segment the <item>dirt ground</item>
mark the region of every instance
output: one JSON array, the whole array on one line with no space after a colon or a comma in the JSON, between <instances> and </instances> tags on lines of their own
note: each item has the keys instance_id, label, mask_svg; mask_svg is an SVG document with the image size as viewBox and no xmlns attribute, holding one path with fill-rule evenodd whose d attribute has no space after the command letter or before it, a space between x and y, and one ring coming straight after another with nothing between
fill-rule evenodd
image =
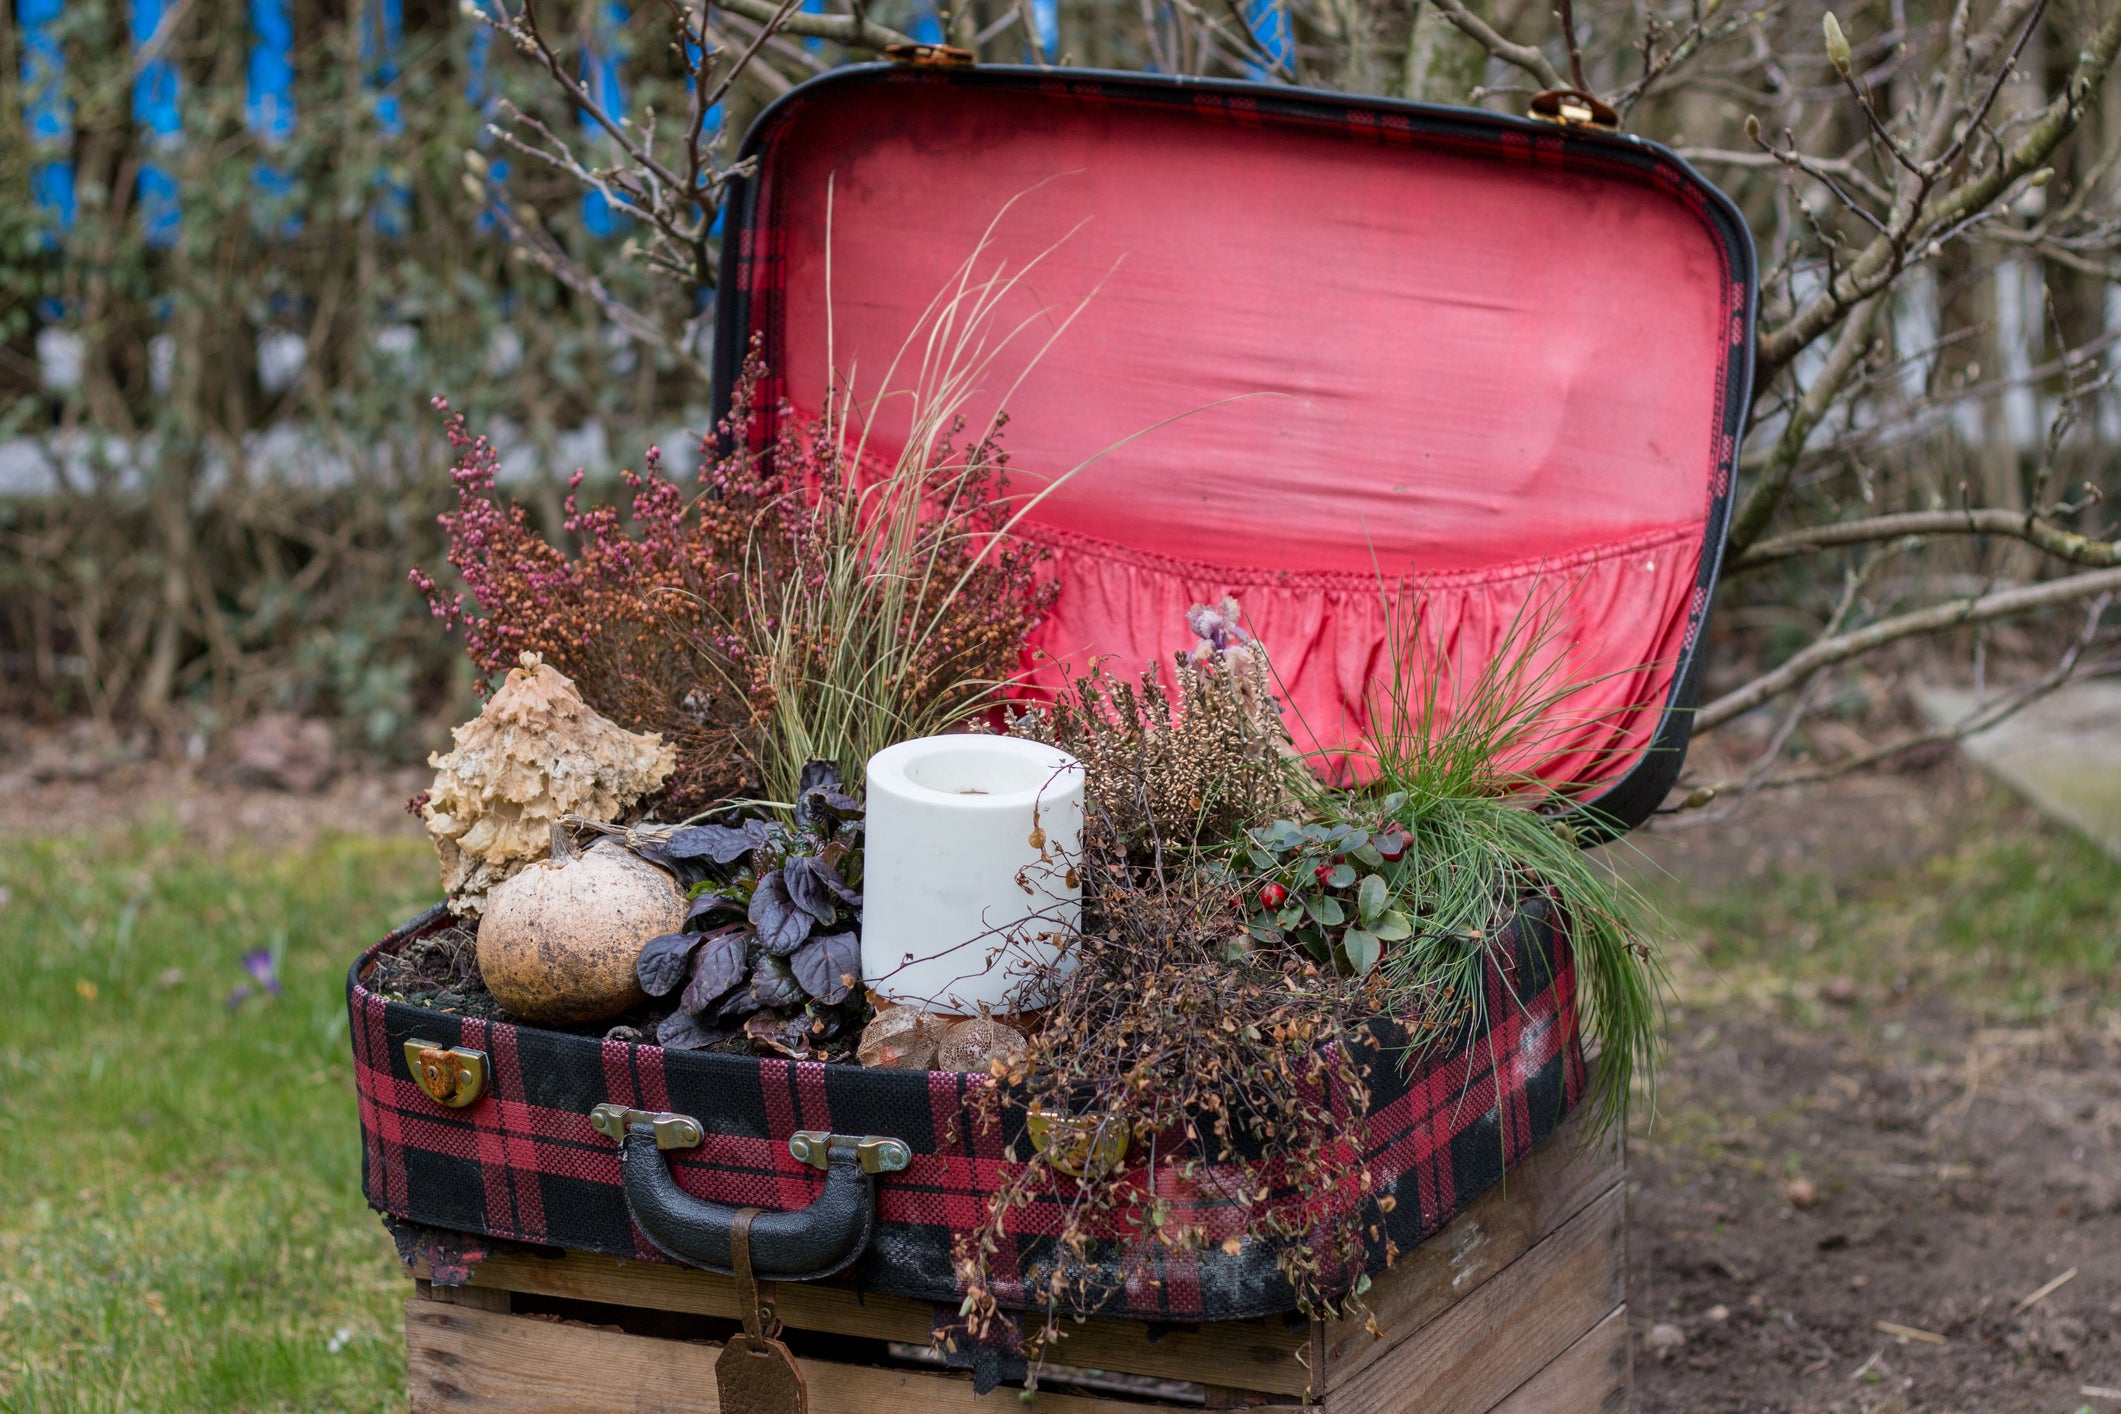
<instances>
[{"instance_id":1,"label":"dirt ground","mask_svg":"<svg viewBox=\"0 0 2121 1414\"><path fill-rule=\"evenodd\" d=\"M1631 1306L1635 1317L1639 1410L1714 1413L2121 1410L2121 1013L2093 1006L2027 1026L1982 1025L1945 993L1892 984L1734 982L1682 953L1655 1129L1632 1140ZM401 805L426 774L337 763L308 794L270 787L256 768L157 765L115 743L84 751L82 742L0 722L0 834L145 823L173 825L208 847L302 841L323 830L414 833ZM1968 829L2032 827L1968 769L1951 760L1912 774L1866 778L1751 802L1738 814L1636 836L1646 866L1738 901L1741 920L1776 906L1770 882L1783 873L1813 874L1851 890L1906 875L1962 841Z\"/></svg>"},{"instance_id":2,"label":"dirt ground","mask_svg":"<svg viewBox=\"0 0 2121 1414\"><path fill-rule=\"evenodd\" d=\"M2091 1007L2036 1026L1981 1026L1949 998L1892 981L1860 988L1839 977L1770 996L1681 957L1656 1129L1632 1140L1631 1274L1641 1411L1960 1411L2121 1410L2121 1014ZM1650 861L1702 886L1741 891L1785 868L1807 869L1851 891L1918 866L1957 843L1973 820L2030 829L2030 821L1964 768L1950 761L1919 774L1843 782L1796 797L1762 798L1725 823L1640 841Z\"/></svg>"}]
</instances>

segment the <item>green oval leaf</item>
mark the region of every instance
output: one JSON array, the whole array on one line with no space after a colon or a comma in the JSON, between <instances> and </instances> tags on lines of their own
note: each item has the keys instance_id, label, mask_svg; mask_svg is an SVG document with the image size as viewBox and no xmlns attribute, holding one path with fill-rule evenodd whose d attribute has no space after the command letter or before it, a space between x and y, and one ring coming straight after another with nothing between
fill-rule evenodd
<instances>
[{"instance_id":1,"label":"green oval leaf","mask_svg":"<svg viewBox=\"0 0 2121 1414\"><path fill-rule=\"evenodd\" d=\"M1385 909L1371 925L1371 931L1382 940L1388 942L1404 940L1412 935L1411 923L1403 913L1395 909Z\"/></svg>"},{"instance_id":2,"label":"green oval leaf","mask_svg":"<svg viewBox=\"0 0 2121 1414\"><path fill-rule=\"evenodd\" d=\"M1357 872L1351 865L1341 863L1332 866L1325 881L1329 887L1340 889L1350 887L1356 882Z\"/></svg>"},{"instance_id":3,"label":"green oval leaf","mask_svg":"<svg viewBox=\"0 0 2121 1414\"><path fill-rule=\"evenodd\" d=\"M1373 873L1363 877L1358 893L1358 905L1362 919L1367 923L1375 919L1385 910L1388 900L1388 890L1385 881L1380 875Z\"/></svg>"},{"instance_id":4,"label":"green oval leaf","mask_svg":"<svg viewBox=\"0 0 2121 1414\"><path fill-rule=\"evenodd\" d=\"M1360 928L1351 928L1342 936L1342 948L1352 970L1357 977L1367 976L1377 963L1382 953L1382 943L1375 935Z\"/></svg>"},{"instance_id":5,"label":"green oval leaf","mask_svg":"<svg viewBox=\"0 0 2121 1414\"><path fill-rule=\"evenodd\" d=\"M1345 922L1345 912L1339 901L1329 896L1321 896L1314 898L1306 897L1304 907L1311 917L1323 926L1336 927Z\"/></svg>"}]
</instances>

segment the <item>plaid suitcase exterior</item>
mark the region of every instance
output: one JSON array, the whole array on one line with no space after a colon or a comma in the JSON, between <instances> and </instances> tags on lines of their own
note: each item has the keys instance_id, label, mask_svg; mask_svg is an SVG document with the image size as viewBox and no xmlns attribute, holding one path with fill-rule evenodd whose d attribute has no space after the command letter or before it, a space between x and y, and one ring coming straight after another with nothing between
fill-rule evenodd
<instances>
[{"instance_id":1,"label":"plaid suitcase exterior","mask_svg":"<svg viewBox=\"0 0 2121 1414\"><path fill-rule=\"evenodd\" d=\"M622 1190L618 1148L590 1126L589 1111L603 1102L697 1117L707 1134L699 1148L669 1155L679 1185L696 1198L783 1211L809 1205L825 1177L791 1157L787 1141L798 1129L884 1135L904 1140L914 1155L906 1171L879 1176L874 1238L846 1277L864 1289L957 1305L952 1245L986 1223L990 1198L1025 1148L1024 1113L984 1077L685 1052L462 1017L382 999L361 983L373 958L449 922L441 907L415 918L363 954L349 974L348 995L367 1200L380 1212L431 1228L642 1260L667 1261L633 1225ZM1368 1153L1347 1155L1348 1165L1367 1164L1397 1203L1379 1215L1369 1269L1384 1267L1386 1237L1404 1251L1434 1233L1556 1128L1587 1090L1569 948L1542 901L1519 913L1490 976L1485 1014L1411 1061L1404 1034L1379 1026L1369 1063ZM1101 1245L1096 1287L1111 1294L1095 1314L1173 1323L1244 1319L1294 1310L1296 1302L1269 1249L1247 1237L1232 1255L1211 1239L1240 1230L1233 1213L1218 1211L1214 1166L1189 1179L1167 1165L1152 1181L1185 1223L1200 1222L1212 1242L1197 1252L1144 1251L1117 1230ZM1042 1298L1071 1181L1010 1214L998 1270L1009 1274L997 1293L1020 1310ZM486 1093L466 1108L443 1108L412 1079L404 1044L413 1039L485 1052L491 1074ZM1342 1200L1337 1193L1278 1191L1269 1201L1293 1210Z\"/></svg>"}]
</instances>

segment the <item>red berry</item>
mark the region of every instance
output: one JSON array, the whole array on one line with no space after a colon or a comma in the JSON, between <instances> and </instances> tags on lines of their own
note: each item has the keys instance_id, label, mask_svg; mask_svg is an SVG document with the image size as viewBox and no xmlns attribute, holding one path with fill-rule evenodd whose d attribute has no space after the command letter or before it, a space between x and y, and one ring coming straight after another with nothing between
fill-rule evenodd
<instances>
[{"instance_id":1,"label":"red berry","mask_svg":"<svg viewBox=\"0 0 2121 1414\"><path fill-rule=\"evenodd\" d=\"M1268 883L1261 888L1259 895L1262 905L1268 909L1279 909L1287 897L1287 889L1278 883Z\"/></svg>"},{"instance_id":2,"label":"red berry","mask_svg":"<svg viewBox=\"0 0 2121 1414\"><path fill-rule=\"evenodd\" d=\"M1321 885L1328 885L1334 866L1331 864L1322 864L1315 869L1315 876Z\"/></svg>"}]
</instances>

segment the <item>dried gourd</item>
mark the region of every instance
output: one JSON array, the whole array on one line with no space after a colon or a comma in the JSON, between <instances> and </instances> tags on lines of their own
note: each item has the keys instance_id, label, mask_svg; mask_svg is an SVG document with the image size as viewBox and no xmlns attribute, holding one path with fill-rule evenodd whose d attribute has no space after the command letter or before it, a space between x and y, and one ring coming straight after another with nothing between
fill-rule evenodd
<instances>
[{"instance_id":1,"label":"dried gourd","mask_svg":"<svg viewBox=\"0 0 2121 1414\"><path fill-rule=\"evenodd\" d=\"M552 856L505 879L490 891L477 936L478 967L489 991L511 1013L533 1023L569 1025L610 1018L646 1001L635 968L644 942L681 927L688 907L684 892L669 874L610 839L600 840L580 855L567 848L564 835L554 832Z\"/></svg>"},{"instance_id":2,"label":"dried gourd","mask_svg":"<svg viewBox=\"0 0 2121 1414\"><path fill-rule=\"evenodd\" d=\"M440 860L443 886L457 915L480 916L490 889L548 853L554 825L568 813L609 821L661 785L676 765L677 750L655 733L630 732L591 709L567 677L526 651L476 719L454 729L455 750L428 759L438 772L422 814Z\"/></svg>"}]
</instances>

